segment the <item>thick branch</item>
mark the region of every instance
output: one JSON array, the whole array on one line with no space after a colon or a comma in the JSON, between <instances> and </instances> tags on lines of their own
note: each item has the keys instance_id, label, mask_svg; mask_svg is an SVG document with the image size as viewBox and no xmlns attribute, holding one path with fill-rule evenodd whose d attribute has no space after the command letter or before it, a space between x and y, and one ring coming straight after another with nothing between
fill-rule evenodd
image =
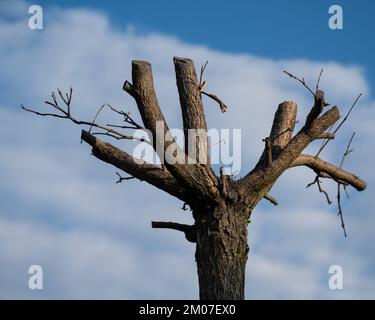
<instances>
[{"instance_id":1,"label":"thick branch","mask_svg":"<svg viewBox=\"0 0 375 320\"><path fill-rule=\"evenodd\" d=\"M139 164L140 159L135 159L127 153L119 149L108 143L101 141L91 134L84 130L82 130L81 139L93 147L92 152L94 156L103 161L109 163L135 177L140 180L145 181L170 194L184 201L187 201L187 193L177 180L166 170L163 170L159 167L155 165L145 163Z\"/></svg>"},{"instance_id":2,"label":"thick branch","mask_svg":"<svg viewBox=\"0 0 375 320\"><path fill-rule=\"evenodd\" d=\"M188 150L189 144L189 138L188 129L202 129L202 131L207 132L207 128L204 110L202 102L201 94L199 90L199 85L193 61L186 58L175 57L173 58L175 69L177 86L178 90L182 114L185 139L185 150L190 156L190 157L198 159L199 151L203 155L202 159L204 164L208 163L207 140L207 135L198 136L196 140L195 147ZM191 154L187 152L192 150Z\"/></svg>"},{"instance_id":3,"label":"thick branch","mask_svg":"<svg viewBox=\"0 0 375 320\"><path fill-rule=\"evenodd\" d=\"M272 150L274 155L279 154L282 150L285 147L292 137L293 132L296 121L297 107L296 103L292 101L285 101L279 105L275 114L270 136L272 140Z\"/></svg>"},{"instance_id":4,"label":"thick branch","mask_svg":"<svg viewBox=\"0 0 375 320\"><path fill-rule=\"evenodd\" d=\"M172 222L160 222L152 221L152 228L163 228L175 230L180 231L184 233L187 240L191 242L196 243L197 240L196 235L196 229L194 225L189 225Z\"/></svg>"},{"instance_id":5,"label":"thick branch","mask_svg":"<svg viewBox=\"0 0 375 320\"><path fill-rule=\"evenodd\" d=\"M304 126L289 142L282 151L280 155L273 161L271 166L266 168L257 165L249 174L239 181L243 188L248 191L257 192L266 188L269 188L276 180L291 164L301 153L308 145L312 141L318 136L334 124L340 117L337 107L333 107L320 117L316 119L310 124Z\"/></svg>"},{"instance_id":6,"label":"thick branch","mask_svg":"<svg viewBox=\"0 0 375 320\"><path fill-rule=\"evenodd\" d=\"M329 139L327 140L335 139L335 135L336 134L332 133L326 132L328 133L322 133L317 136L316 139Z\"/></svg>"},{"instance_id":7,"label":"thick branch","mask_svg":"<svg viewBox=\"0 0 375 320\"><path fill-rule=\"evenodd\" d=\"M291 164L291 167L302 166L306 166L312 169L316 172L323 172L329 175L333 179L337 181L341 181L352 186L359 191L365 190L367 186L367 183L358 177L353 174L342 169L318 158L314 156L302 154Z\"/></svg>"},{"instance_id":8,"label":"thick branch","mask_svg":"<svg viewBox=\"0 0 375 320\"><path fill-rule=\"evenodd\" d=\"M276 158L291 139L296 121L297 107L296 103L289 101L283 101L278 107L275 113L273 123L270 134L270 136L264 139L265 144L265 148L258 162L257 167L261 165L265 165L268 167L270 166L274 158Z\"/></svg>"},{"instance_id":9,"label":"thick branch","mask_svg":"<svg viewBox=\"0 0 375 320\"><path fill-rule=\"evenodd\" d=\"M133 85L131 85L126 81L124 85L124 90L129 93L135 98L141 117L146 129L150 130L153 136L154 146L156 143L158 138L162 139L169 129L158 103L154 88L151 65L145 61L135 61L132 62L132 73ZM158 121L164 127L164 131L159 133L164 136L159 138L156 134L157 125Z\"/></svg>"}]
</instances>

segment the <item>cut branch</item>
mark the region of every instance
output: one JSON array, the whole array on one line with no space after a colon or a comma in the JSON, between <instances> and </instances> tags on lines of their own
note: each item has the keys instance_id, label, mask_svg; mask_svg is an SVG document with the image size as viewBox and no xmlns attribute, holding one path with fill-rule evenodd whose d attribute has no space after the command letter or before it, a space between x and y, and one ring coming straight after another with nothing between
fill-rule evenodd
<instances>
[{"instance_id":1,"label":"cut branch","mask_svg":"<svg viewBox=\"0 0 375 320\"><path fill-rule=\"evenodd\" d=\"M185 139L185 152L191 157L200 160L199 154L203 156L204 165L208 163L208 141L207 134L196 135L195 148L189 148L189 129L200 129L204 132L207 132L207 127L203 105L199 89L200 83L199 85L193 61L186 58L175 57L173 58L175 69L177 86L178 90L182 114ZM205 69L201 69L201 77L204 70ZM187 152L191 150L192 154Z\"/></svg>"},{"instance_id":2,"label":"cut branch","mask_svg":"<svg viewBox=\"0 0 375 320\"><path fill-rule=\"evenodd\" d=\"M157 138L165 138L156 136L157 122L163 123L164 131L160 133L164 135L169 129L163 114L160 109L156 96L154 88L151 65L145 61L135 61L132 62L132 72L133 84L131 87L131 94L135 99L143 122L146 129L150 130L153 136L155 145ZM124 90L129 93L129 83L125 81Z\"/></svg>"},{"instance_id":3,"label":"cut branch","mask_svg":"<svg viewBox=\"0 0 375 320\"><path fill-rule=\"evenodd\" d=\"M278 206L278 201L272 196L268 194L266 194L263 198L267 200L271 203L276 206L277 204Z\"/></svg>"},{"instance_id":4,"label":"cut branch","mask_svg":"<svg viewBox=\"0 0 375 320\"><path fill-rule=\"evenodd\" d=\"M172 222L160 222L152 221L152 228L162 228L175 230L183 232L185 234L185 238L190 242L196 243L197 241L196 233L196 229L194 225L189 225Z\"/></svg>"},{"instance_id":5,"label":"cut branch","mask_svg":"<svg viewBox=\"0 0 375 320\"><path fill-rule=\"evenodd\" d=\"M264 164L268 167L271 165L273 159L277 157L290 140L292 136L296 121L297 106L294 102L290 101L285 101L279 104L274 116L272 127L270 132L270 136L262 140L265 142L265 147L263 152L258 162L257 167Z\"/></svg>"},{"instance_id":6,"label":"cut branch","mask_svg":"<svg viewBox=\"0 0 375 320\"><path fill-rule=\"evenodd\" d=\"M291 140L296 121L297 109L297 104L291 101L285 101L279 105L275 114L270 136L272 139L272 150L274 155L278 155L287 144Z\"/></svg>"},{"instance_id":7,"label":"cut branch","mask_svg":"<svg viewBox=\"0 0 375 320\"><path fill-rule=\"evenodd\" d=\"M123 89L123 90L127 92L127 93L133 97L135 97L134 88L133 90L133 85L129 82L127 80L124 82Z\"/></svg>"},{"instance_id":8,"label":"cut branch","mask_svg":"<svg viewBox=\"0 0 375 320\"><path fill-rule=\"evenodd\" d=\"M326 132L328 133L322 133L317 136L316 139L335 139L335 135L334 133L330 133Z\"/></svg>"}]
</instances>

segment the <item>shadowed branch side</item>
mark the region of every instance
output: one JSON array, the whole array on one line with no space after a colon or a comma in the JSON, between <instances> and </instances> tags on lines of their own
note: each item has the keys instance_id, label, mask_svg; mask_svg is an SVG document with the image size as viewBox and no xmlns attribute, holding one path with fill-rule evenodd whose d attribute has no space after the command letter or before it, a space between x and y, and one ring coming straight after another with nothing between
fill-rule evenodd
<instances>
[{"instance_id":1,"label":"shadowed branch side","mask_svg":"<svg viewBox=\"0 0 375 320\"><path fill-rule=\"evenodd\" d=\"M189 225L172 222L160 222L152 221L152 228L162 228L180 231L184 233L185 234L185 238L190 242L196 243L197 241L196 233L196 229L194 225Z\"/></svg>"}]
</instances>

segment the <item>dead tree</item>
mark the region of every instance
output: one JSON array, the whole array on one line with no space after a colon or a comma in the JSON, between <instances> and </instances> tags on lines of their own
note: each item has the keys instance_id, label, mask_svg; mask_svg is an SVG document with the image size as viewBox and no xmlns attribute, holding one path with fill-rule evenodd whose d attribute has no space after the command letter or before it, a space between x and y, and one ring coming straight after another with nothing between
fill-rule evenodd
<instances>
[{"instance_id":1,"label":"dead tree","mask_svg":"<svg viewBox=\"0 0 375 320\"><path fill-rule=\"evenodd\" d=\"M195 222L193 226L169 222L152 222L152 228L167 228L183 232L187 240L196 244L196 259L199 283L199 295L201 299L244 299L245 268L249 253L247 228L252 210L264 198L276 205L277 201L268 193L278 178L290 167L305 166L313 170L317 175L316 182L322 192L319 178L329 179L341 186L351 186L360 191L366 189L366 182L339 167L324 161L315 155L302 154L303 150L312 142L319 139L325 139L321 149L325 147L328 141L335 138L335 134L347 118L348 114L333 133L327 132L340 118L339 109L335 106L322 113L328 105L325 100L323 91L318 88L320 76L315 90L311 90L304 81L287 72L289 76L299 81L309 90L313 97L313 105L301 129L294 135L293 131L296 123L297 107L296 103L289 101L282 102L277 108L269 136L264 139L264 150L254 168L242 178L236 180L220 171L220 175L216 175L209 162L198 161L195 165L182 160L196 156L183 151L169 135L169 129L158 102L154 88L151 64L144 61L132 61L132 83L125 81L123 88L135 100L145 128L154 137L153 146L163 163L162 166L141 162L129 154L112 145L97 138L98 133L117 139L136 139L131 135L125 134L124 129L142 129L126 112L116 109L109 105L102 106L92 122L77 120L73 115L71 110L72 88L67 95L58 90L58 96L52 93L52 101L46 101L55 112L51 113L42 113L22 106L24 110L41 115L68 119L77 124L91 126L89 131L82 130L81 139L92 147L92 154L97 158L114 166L130 175L123 178L118 172L119 182L133 177L151 184L184 202L184 211L189 205ZM174 63L186 142L188 143L187 133L189 129L200 129L207 132L207 126L202 101L202 94L218 102L222 111L226 111L226 105L215 95L204 91L206 82L201 83L205 65L202 69L198 80L193 62L189 59L174 57ZM114 112L123 118L124 125L101 125L96 123L97 116L104 107L108 107ZM177 163L171 165L165 158L169 147L182 155ZM207 141L198 141L196 147L209 159ZM163 123L165 136L161 139L156 137L157 123ZM100 132L91 132L92 128L100 129Z\"/></svg>"}]
</instances>

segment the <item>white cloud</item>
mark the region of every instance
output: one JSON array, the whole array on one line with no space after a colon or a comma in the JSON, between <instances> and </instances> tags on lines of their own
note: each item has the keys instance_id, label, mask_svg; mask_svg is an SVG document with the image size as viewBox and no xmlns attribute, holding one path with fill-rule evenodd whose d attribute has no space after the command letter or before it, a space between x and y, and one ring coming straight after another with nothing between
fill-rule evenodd
<instances>
[{"instance_id":1,"label":"white cloud","mask_svg":"<svg viewBox=\"0 0 375 320\"><path fill-rule=\"evenodd\" d=\"M182 286L188 289L186 293L180 293L185 298L195 298L189 294L195 289L191 279L193 275L189 276L189 267L192 263L186 254L150 252L146 255L142 255L142 251L138 252L135 247L124 241L112 238L99 232L86 231L81 228L77 230L58 230L42 224L36 224L32 222L16 222L1 218L0 223L0 247L3 257L7 259L1 263L3 267L0 276L2 287L0 293L0 298L41 298L45 297L59 299L70 297L74 299L83 298L105 299L112 298L141 298L145 296L156 298L168 298L170 294L178 294ZM33 264L42 265L44 276L44 291L32 291L27 288L28 267ZM146 266L152 263L156 276ZM173 274L168 273L168 267L177 268ZM169 282L167 287L162 286L165 281Z\"/></svg>"},{"instance_id":2,"label":"white cloud","mask_svg":"<svg viewBox=\"0 0 375 320\"><path fill-rule=\"evenodd\" d=\"M282 74L283 68L302 76L312 84L323 66L324 72L321 85L327 94L327 100L346 109L360 91L367 96L350 119L341 136L327 148L324 156L337 163L343 151L343 145L353 130L357 130L356 150L347 161L347 167L374 182L370 159L374 156L373 141L374 102L370 101L369 87L361 67L330 62L299 60L272 60L245 54L222 53L201 45L187 44L175 38L158 34L141 35L131 28L124 31L113 29L108 18L99 12L55 8L44 12L49 15L44 31L30 31L21 13L24 3L12 1L12 19L0 16L0 86L1 156L0 163L0 190L4 195L0 219L1 253L0 263L6 269L1 273L0 297L32 297L25 289L26 266L38 260L47 270L46 288L39 297L78 298L197 298L196 269L194 263L194 248L175 232L150 230L150 221L160 219L191 222L191 218L180 210L180 202L143 183L131 181L122 185L115 185L114 169L90 156L88 146L79 143L79 128L59 120L39 118L20 111L20 103L46 108L42 104L52 89L74 85L74 112L81 117L91 119L99 105L105 102L121 105L137 114L133 100L121 91L123 80L131 78L130 63L132 59L148 59L153 65L155 84L159 100L171 127L180 127L181 118L172 62L172 56L190 56L198 66L209 59L207 72L208 90L220 95L230 108L226 114L220 114L217 104L205 99L205 107L210 127L242 129L243 157L242 174L249 170L263 148L260 140L268 134L276 106L283 100L296 100L299 106L299 120L303 119L311 103L309 94L295 82ZM248 270L247 292L250 298L338 298L375 297L375 284L373 266L375 259L371 246L375 219L371 212L372 190L356 195L344 204L350 239L343 239L335 208L328 209L318 191L303 188L314 176L305 170L296 169L289 172L276 184L272 192L279 200L280 206L275 208L263 203L255 210L249 230L251 247ZM345 289L342 293L331 292L326 285L329 265L339 263L344 265Z\"/></svg>"}]
</instances>

